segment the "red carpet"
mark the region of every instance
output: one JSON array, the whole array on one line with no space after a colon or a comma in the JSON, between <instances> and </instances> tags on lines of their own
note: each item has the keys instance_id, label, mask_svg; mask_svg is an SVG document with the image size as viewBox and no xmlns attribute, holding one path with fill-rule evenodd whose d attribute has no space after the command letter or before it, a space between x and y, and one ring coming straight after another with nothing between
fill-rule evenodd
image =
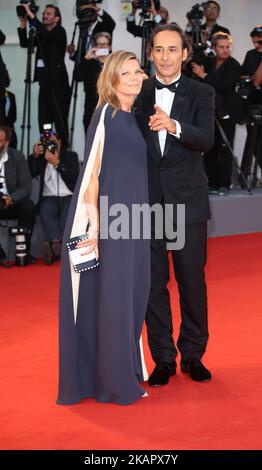
<instances>
[{"instance_id":1,"label":"red carpet","mask_svg":"<svg viewBox=\"0 0 262 470\"><path fill-rule=\"evenodd\" d=\"M262 276L262 233L209 239L209 257L207 269L209 308L210 339L204 363L212 370L213 378L210 383L196 383L179 372L166 387L148 390L150 396L128 407L98 404L93 400L86 400L78 405L63 407L55 404L57 384L57 313L59 266L46 267L39 261L37 265L24 268L0 269L1 295L1 426L0 449L205 449L261 449L262 409L262 298L261 294ZM175 328L178 323L177 294L172 282L172 291ZM146 355L150 371L153 366L147 349Z\"/></svg>"}]
</instances>

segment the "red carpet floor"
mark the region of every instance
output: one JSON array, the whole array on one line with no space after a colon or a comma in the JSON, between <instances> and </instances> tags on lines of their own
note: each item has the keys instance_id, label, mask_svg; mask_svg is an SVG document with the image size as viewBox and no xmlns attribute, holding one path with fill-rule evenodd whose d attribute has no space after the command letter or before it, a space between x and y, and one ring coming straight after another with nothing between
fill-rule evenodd
<instances>
[{"instance_id":1,"label":"red carpet floor","mask_svg":"<svg viewBox=\"0 0 262 470\"><path fill-rule=\"evenodd\" d=\"M164 388L148 389L149 396L128 407L106 404L99 404L92 400L86 400L78 405L63 407L55 404L57 384L57 314L59 266L46 267L39 261L36 265L25 268L0 269L1 301L1 361L2 365L0 378L1 398L1 426L0 449L205 449L262 449L262 307L262 233L209 239L209 257L207 269L209 308L210 339L204 363L212 370L213 378L210 383L196 383L179 372ZM178 314L176 290L171 280L175 331L178 324ZM153 365L147 348L146 355L150 371Z\"/></svg>"}]
</instances>

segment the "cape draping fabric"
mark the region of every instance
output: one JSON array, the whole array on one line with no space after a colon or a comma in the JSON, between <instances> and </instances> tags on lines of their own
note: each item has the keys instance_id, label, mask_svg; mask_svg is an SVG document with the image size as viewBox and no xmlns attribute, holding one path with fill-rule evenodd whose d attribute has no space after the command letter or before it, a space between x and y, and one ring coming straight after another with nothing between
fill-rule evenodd
<instances>
[{"instance_id":1,"label":"cape draping fabric","mask_svg":"<svg viewBox=\"0 0 262 470\"><path fill-rule=\"evenodd\" d=\"M88 216L84 196L90 180L94 166L98 150L99 150L100 162L100 170L102 161L105 134L104 121L105 112L108 106L108 103L103 107L90 153L88 159L79 192L73 224L72 226L70 238L85 233L86 231L88 220ZM80 276L74 270L72 262L70 260L72 288L73 297L74 315L75 323L77 318L77 310L79 290L79 286Z\"/></svg>"}]
</instances>

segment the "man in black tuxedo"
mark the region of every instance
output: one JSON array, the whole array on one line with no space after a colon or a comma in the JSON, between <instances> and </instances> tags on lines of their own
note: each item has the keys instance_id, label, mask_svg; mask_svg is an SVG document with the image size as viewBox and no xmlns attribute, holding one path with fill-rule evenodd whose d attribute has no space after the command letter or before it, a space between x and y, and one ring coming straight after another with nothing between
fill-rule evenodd
<instances>
[{"instance_id":1,"label":"man in black tuxedo","mask_svg":"<svg viewBox=\"0 0 262 470\"><path fill-rule=\"evenodd\" d=\"M188 373L193 380L204 381L211 379L211 375L201 362L201 358L205 351L208 338L206 285L204 269L206 261L207 220L210 216L207 182L202 163L202 153L207 152L212 145L214 134L214 90L208 86L186 77L181 72L182 62L187 59L187 45L182 31L178 25L174 23L157 27L153 33L151 45L151 56L156 69L156 77L152 77L144 82L142 92L137 101L137 118L147 143L148 149L149 193L150 204L172 204L174 225L177 219L177 204L185 204L185 244L183 248L172 252L173 263L179 290L182 321L177 345L181 355L181 371ZM146 320L150 350L156 366L148 381L150 385L154 386L167 384L170 376L176 374L176 360L177 352L172 335L172 319L168 289L169 273L168 254L166 244L167 238L158 239L155 223L152 223L151 258L151 288Z\"/></svg>"},{"instance_id":2,"label":"man in black tuxedo","mask_svg":"<svg viewBox=\"0 0 262 470\"><path fill-rule=\"evenodd\" d=\"M29 45L26 28L27 20L29 20L31 25L36 31L34 45L37 46L34 81L38 81L40 86L38 104L38 113L39 129L41 133L43 129L43 124L50 123L55 123L56 130L61 136L63 145L67 145L68 141L68 115L71 95L66 67L64 61L67 42L66 32L61 23L61 14L59 8L50 4L46 6L43 12L43 22L40 22L30 8L28 4L23 4L26 11L26 18L20 17L20 26L18 30L19 39L21 47L28 47Z\"/></svg>"}]
</instances>

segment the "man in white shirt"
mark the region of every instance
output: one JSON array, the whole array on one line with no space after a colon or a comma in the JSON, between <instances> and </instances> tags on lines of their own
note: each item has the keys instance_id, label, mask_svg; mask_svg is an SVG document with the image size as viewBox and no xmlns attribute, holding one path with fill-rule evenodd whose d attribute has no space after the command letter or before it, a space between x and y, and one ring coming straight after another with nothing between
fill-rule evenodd
<instances>
[{"instance_id":1,"label":"man in white shirt","mask_svg":"<svg viewBox=\"0 0 262 470\"><path fill-rule=\"evenodd\" d=\"M161 240L158 233L159 225L152 219L151 260L151 287L146 317L149 345L156 366L149 379L149 386L167 385L170 377L176 373L177 347L181 355L181 370L197 381L206 381L211 379L211 374L201 362L208 339L206 282L204 270L206 259L207 220L210 216L207 183L202 161L202 153L207 151L212 146L214 135L214 103L215 93L213 88L186 77L181 71L183 62L187 60L187 44L182 30L176 23L156 27L152 36L151 55L156 71L156 76L144 81L141 94L138 98L136 111L138 121L147 143L148 154L149 199L151 205L158 204L165 208L167 204L172 207L173 230L176 234L178 229L185 229L185 245L181 248L172 250L173 265L180 295L181 325L176 349L173 337L172 316L167 285L169 281L169 266L167 242L174 241L165 233L166 223ZM185 219L180 227L177 212L178 204L183 205L185 212Z\"/></svg>"},{"instance_id":2,"label":"man in white shirt","mask_svg":"<svg viewBox=\"0 0 262 470\"><path fill-rule=\"evenodd\" d=\"M29 158L29 165L32 177L39 177L39 194L38 207L39 213L46 238L44 245L43 252L44 260L46 264L51 264L56 260L60 259L61 251L61 244L69 206L78 175L79 169L78 157L76 153L61 148L61 140L57 134L52 133L52 135L48 141L43 139L35 144L33 150L33 154Z\"/></svg>"}]
</instances>

